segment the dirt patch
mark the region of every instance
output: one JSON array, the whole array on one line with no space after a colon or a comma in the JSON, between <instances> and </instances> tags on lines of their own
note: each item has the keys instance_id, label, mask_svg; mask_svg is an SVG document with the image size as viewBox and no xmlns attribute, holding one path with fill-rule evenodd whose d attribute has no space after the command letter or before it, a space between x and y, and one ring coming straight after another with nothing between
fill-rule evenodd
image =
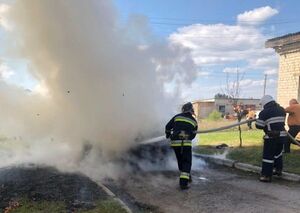
<instances>
[{"instance_id":1,"label":"dirt patch","mask_svg":"<svg viewBox=\"0 0 300 213\"><path fill-rule=\"evenodd\" d=\"M0 211L7 207L11 202L25 197L31 201L63 201L66 205L68 211L74 211L74 209L90 209L95 207L95 202L101 200L107 199L108 197L104 191L95 183L87 177L79 174L62 173L53 168L45 167L15 167L11 168L4 168L0 169Z\"/></svg>"}]
</instances>

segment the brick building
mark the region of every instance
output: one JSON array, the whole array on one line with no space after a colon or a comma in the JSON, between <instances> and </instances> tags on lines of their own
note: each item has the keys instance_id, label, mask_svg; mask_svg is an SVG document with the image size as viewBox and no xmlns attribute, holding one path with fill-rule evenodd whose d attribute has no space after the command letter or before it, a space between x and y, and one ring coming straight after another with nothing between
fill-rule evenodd
<instances>
[{"instance_id":1,"label":"brick building","mask_svg":"<svg viewBox=\"0 0 300 213\"><path fill-rule=\"evenodd\" d=\"M234 114L233 105L237 104L242 106L242 108L246 109L250 108L254 110L260 110L259 101L261 99L245 98L228 99L226 98L212 98L214 99L209 99L193 101L192 103L195 111L196 118L199 120L203 118L206 118L211 112L215 110L220 112L222 115L229 114Z\"/></svg>"},{"instance_id":2,"label":"brick building","mask_svg":"<svg viewBox=\"0 0 300 213\"><path fill-rule=\"evenodd\" d=\"M279 37L274 38L266 41L265 46L268 48L274 48L279 55L279 68L278 76L277 97L277 102L283 106L287 106L290 99L295 97L300 102L300 32L290 34Z\"/></svg>"}]
</instances>

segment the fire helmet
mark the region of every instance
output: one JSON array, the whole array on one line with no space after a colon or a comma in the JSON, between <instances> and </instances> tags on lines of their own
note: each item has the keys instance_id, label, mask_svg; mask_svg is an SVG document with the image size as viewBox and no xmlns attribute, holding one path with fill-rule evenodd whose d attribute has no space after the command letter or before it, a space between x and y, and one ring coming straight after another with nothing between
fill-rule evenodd
<instances>
[{"instance_id":1,"label":"fire helmet","mask_svg":"<svg viewBox=\"0 0 300 213\"><path fill-rule=\"evenodd\" d=\"M264 106L268 103L274 101L275 101L272 96L268 95L266 95L262 97L259 103L263 106Z\"/></svg>"},{"instance_id":2,"label":"fire helmet","mask_svg":"<svg viewBox=\"0 0 300 213\"><path fill-rule=\"evenodd\" d=\"M189 102L185 104L182 106L182 112L189 112L194 113L194 111L193 106L191 102Z\"/></svg>"}]
</instances>

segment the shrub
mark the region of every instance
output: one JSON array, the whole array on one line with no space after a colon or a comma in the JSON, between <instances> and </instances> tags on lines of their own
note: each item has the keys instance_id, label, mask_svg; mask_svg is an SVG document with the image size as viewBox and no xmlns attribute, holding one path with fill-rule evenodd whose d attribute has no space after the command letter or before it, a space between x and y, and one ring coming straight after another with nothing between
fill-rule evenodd
<instances>
[{"instance_id":1,"label":"shrub","mask_svg":"<svg viewBox=\"0 0 300 213\"><path fill-rule=\"evenodd\" d=\"M216 110L212 111L208 116L208 120L216 121L222 118L222 114Z\"/></svg>"}]
</instances>

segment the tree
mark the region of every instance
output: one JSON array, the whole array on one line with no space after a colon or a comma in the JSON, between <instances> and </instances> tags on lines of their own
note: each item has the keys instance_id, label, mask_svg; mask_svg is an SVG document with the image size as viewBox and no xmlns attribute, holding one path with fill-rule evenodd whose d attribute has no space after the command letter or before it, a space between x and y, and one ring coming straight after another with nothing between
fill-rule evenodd
<instances>
[{"instance_id":1,"label":"tree","mask_svg":"<svg viewBox=\"0 0 300 213\"><path fill-rule=\"evenodd\" d=\"M234 80L230 80L229 76L229 72L226 72L226 83L225 88L222 88L222 93L229 97L228 99L232 99L233 101L233 105L236 105L237 103L237 98L239 98L241 93L240 82L243 80L244 76L244 71L241 76L238 68L237 66L236 71L236 76Z\"/></svg>"},{"instance_id":2,"label":"tree","mask_svg":"<svg viewBox=\"0 0 300 213\"><path fill-rule=\"evenodd\" d=\"M244 76L245 73L243 72L241 76L238 68L237 66L236 71L236 76L235 80L230 81L229 76L229 72L226 72L226 86L223 93L227 95L232 101L232 105L235 106L237 105L238 98L239 98L241 93L240 82L243 80ZM241 129L240 124L238 127L239 133L240 147L242 147L242 142ZM240 118L239 121L240 123Z\"/></svg>"},{"instance_id":3,"label":"tree","mask_svg":"<svg viewBox=\"0 0 300 213\"><path fill-rule=\"evenodd\" d=\"M214 98L217 99L227 99L231 98L227 95L222 93L219 93L215 94Z\"/></svg>"}]
</instances>

